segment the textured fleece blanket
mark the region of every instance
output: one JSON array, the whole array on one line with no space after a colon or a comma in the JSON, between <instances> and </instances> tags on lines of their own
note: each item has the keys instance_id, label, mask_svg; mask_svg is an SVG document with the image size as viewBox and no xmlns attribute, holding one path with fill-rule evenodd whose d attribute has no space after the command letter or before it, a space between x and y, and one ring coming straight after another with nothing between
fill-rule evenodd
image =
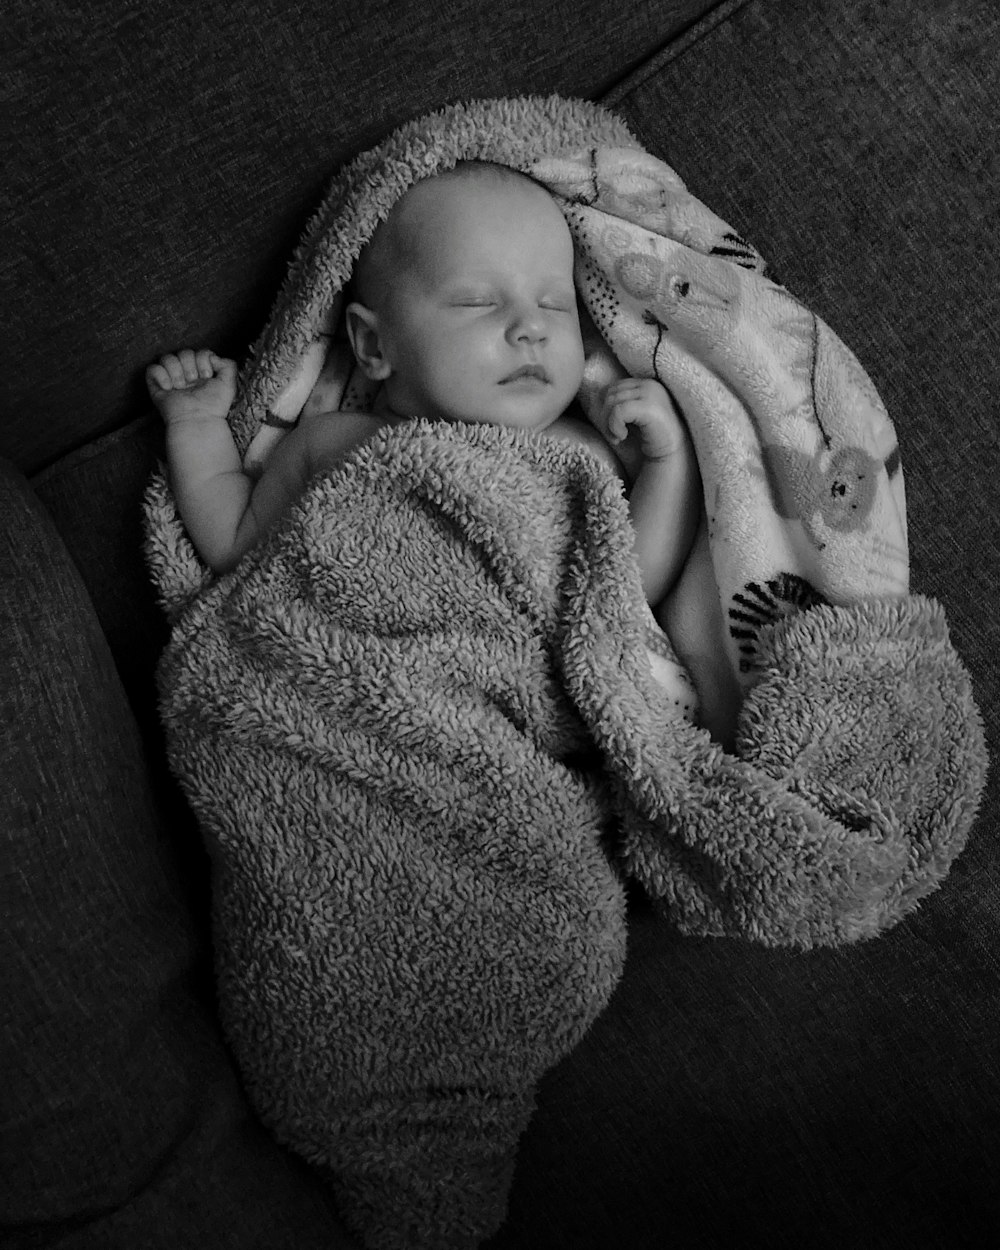
<instances>
[{"instance_id":1,"label":"textured fleece blanket","mask_svg":"<svg viewBox=\"0 0 1000 1250\"><path fill-rule=\"evenodd\" d=\"M370 405L336 339L342 287L362 245L408 185L465 157L493 160L532 172L560 198L578 246L580 295L597 330L581 402L593 415L603 384L620 369L662 379L692 431L705 484L706 522L675 610L663 613L681 659L708 666L691 641L698 619L715 619L713 666L729 671L739 704L728 750L683 716L656 675L622 487L586 450L482 425L411 423L384 433L311 483L303 500L232 573L214 582L190 549L162 474L147 495L148 558L174 629L158 675L170 757L213 850L219 991L225 1025L256 1109L279 1137L329 1176L347 1222L369 1246L475 1246L501 1222L514 1153L540 1074L570 1050L610 997L625 953L624 880L638 880L681 931L804 946L869 938L899 919L942 881L972 824L986 764L979 716L939 605L907 592L902 481L892 428L865 373L827 328L767 276L758 254L688 194L673 172L643 152L619 121L592 105L549 99L461 105L407 126L343 171L311 224L270 322L244 375L232 427L249 466L259 466L303 409Z\"/></svg>"}]
</instances>

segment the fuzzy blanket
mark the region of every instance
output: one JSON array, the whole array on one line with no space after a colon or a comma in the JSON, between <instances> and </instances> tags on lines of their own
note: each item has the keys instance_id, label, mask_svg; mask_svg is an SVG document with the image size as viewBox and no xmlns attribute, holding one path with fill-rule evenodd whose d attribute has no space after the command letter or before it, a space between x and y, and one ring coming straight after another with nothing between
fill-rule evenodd
<instances>
[{"instance_id":1,"label":"fuzzy blanket","mask_svg":"<svg viewBox=\"0 0 1000 1250\"><path fill-rule=\"evenodd\" d=\"M662 379L691 428L706 488L703 536L667 621L679 660L728 670L739 701L730 750L685 718L657 675L621 485L587 451L504 429L416 422L387 431L319 478L266 542L217 582L196 562L161 474L147 494L148 557L174 632L158 673L170 758L213 850L219 991L226 1029L258 1112L280 1138L329 1175L346 1220L368 1246L475 1246L501 1223L514 1152L540 1074L570 1050L608 1000L625 956L624 879L639 881L681 931L804 946L869 938L897 920L941 882L971 827L985 771L984 739L969 684L938 604L908 593L902 481L892 427L862 368L824 325L767 276L757 253L688 194L673 172L643 152L621 123L595 106L551 99L461 105L406 127L342 172L312 223L242 384L232 424L248 465L260 465L303 409L370 405L337 340L341 289L363 243L409 184L467 157L528 169L558 195L577 242L579 292L597 329L581 401L592 414L606 379L622 370ZM711 617L719 647L707 660L696 644Z\"/></svg>"}]
</instances>

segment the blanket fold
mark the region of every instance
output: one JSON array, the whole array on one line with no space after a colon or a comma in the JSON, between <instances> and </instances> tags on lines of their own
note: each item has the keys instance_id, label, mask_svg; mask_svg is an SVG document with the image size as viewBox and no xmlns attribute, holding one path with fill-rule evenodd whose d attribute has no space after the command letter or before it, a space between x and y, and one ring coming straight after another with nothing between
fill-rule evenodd
<instances>
[{"instance_id":1,"label":"blanket fold","mask_svg":"<svg viewBox=\"0 0 1000 1250\"><path fill-rule=\"evenodd\" d=\"M530 171L562 204L577 248L580 296L596 329L580 401L597 425L603 386L624 370L661 379L691 428L706 491L702 536L659 634L643 599L622 485L587 449L481 424L411 422L386 430L313 480L299 503L232 573L215 580L197 563L161 474L147 494L147 553L173 632L157 674L170 760L212 850L218 990L225 1028L256 1110L277 1136L329 1177L345 1219L368 1247L475 1247L501 1224L517 1139L530 1117L537 1079L573 1048L608 1001L621 973L626 941L624 881L637 880L683 932L806 947L869 938L901 919L942 881L973 823L987 765L980 717L939 604L909 593L903 480L894 431L870 380L834 334L769 276L756 250L690 196L674 172L645 153L619 121L595 106L551 99L459 105L405 128L342 172L310 226L273 317L243 375L232 427L248 468L259 468L301 412L371 405L336 337L343 282L377 222L413 181L471 157ZM726 747L682 712L657 666L679 660L699 678L714 665L739 694Z\"/></svg>"}]
</instances>

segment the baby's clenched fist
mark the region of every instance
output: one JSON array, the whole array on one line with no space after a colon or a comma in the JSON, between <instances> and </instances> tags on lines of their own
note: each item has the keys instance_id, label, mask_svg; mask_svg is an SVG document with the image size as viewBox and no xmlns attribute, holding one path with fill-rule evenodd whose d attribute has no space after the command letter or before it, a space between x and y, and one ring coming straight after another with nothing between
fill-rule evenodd
<instances>
[{"instance_id":1,"label":"baby's clenched fist","mask_svg":"<svg viewBox=\"0 0 1000 1250\"><path fill-rule=\"evenodd\" d=\"M684 447L687 436L685 428L666 389L657 380L646 378L625 378L609 386L604 398L602 419L610 441L615 445L625 440L631 426L638 431L640 448L645 458L653 460L665 459L674 455Z\"/></svg>"}]
</instances>

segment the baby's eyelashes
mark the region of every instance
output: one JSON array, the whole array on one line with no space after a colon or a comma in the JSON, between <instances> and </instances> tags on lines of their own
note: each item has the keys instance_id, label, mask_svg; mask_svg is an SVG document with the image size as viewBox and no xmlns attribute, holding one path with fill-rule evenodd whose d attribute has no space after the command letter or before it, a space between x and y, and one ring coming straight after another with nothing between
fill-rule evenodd
<instances>
[{"instance_id":1,"label":"baby's eyelashes","mask_svg":"<svg viewBox=\"0 0 1000 1250\"><path fill-rule=\"evenodd\" d=\"M455 307L486 308L504 306L508 302L500 295L483 294L478 295L464 295L452 297L449 302ZM536 300L536 306L543 311L563 312L568 313L574 311L576 306L575 297L556 296L552 297L546 296Z\"/></svg>"}]
</instances>

